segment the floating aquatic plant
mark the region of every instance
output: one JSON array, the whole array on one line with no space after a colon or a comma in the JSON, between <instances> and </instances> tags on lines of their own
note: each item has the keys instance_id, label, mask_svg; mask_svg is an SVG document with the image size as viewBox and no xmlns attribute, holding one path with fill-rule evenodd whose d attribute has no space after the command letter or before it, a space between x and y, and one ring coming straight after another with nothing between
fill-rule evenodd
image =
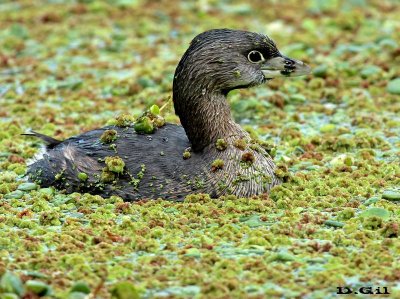
<instances>
[{"instance_id":1,"label":"floating aquatic plant","mask_svg":"<svg viewBox=\"0 0 400 299\"><path fill-rule=\"evenodd\" d=\"M110 129L112 130L105 130L101 136L100 139L102 143L110 144L111 143L117 140L117 132L118 131Z\"/></svg>"},{"instance_id":2,"label":"floating aquatic plant","mask_svg":"<svg viewBox=\"0 0 400 299\"><path fill-rule=\"evenodd\" d=\"M192 1L146 5L146 1L48 1L31 6L31 1L20 0L0 4L0 104L0 298L38 297L45 293L58 298L142 298L165 297L188 298L262 298L329 298L336 286L387 286L392 298L400 297L398 264L400 225L400 141L399 62L399 7L388 1L276 1L266 9L263 1L205 3ZM227 195L215 200L208 194L196 194L194 189L206 179L207 173L194 179L183 178L184 187L194 191L179 204L162 200L125 203L117 195L107 198L81 193L68 194L22 180L28 161L39 152L40 142L19 135L30 128L61 139L107 124L123 128L109 128L98 139L110 153L99 178L86 177L84 171L76 174L83 186L93 181L98 188L110 187L122 175L131 176L133 190L146 170L138 161L138 173L127 174L113 145L122 142L124 130L138 129L139 133L153 133L167 122L178 123L179 119L172 113L169 97L176 64L193 36L193 27L198 32L211 28L238 27L240 22L248 30L267 33L273 37L284 55L304 60L313 67L313 75L295 80L274 79L259 88L230 92L229 97L234 117L249 133L252 140L218 140L214 146L219 152L233 145L242 153L271 154L277 164L276 173L284 182L269 192L249 199ZM222 170L214 173L222 176L218 187L227 192ZM164 184L154 177L152 188L162 188ZM56 174L56 183L64 182L61 168ZM239 185L247 176L234 173ZM272 180L260 171L259 181ZM231 70L233 76L239 78L246 75ZM203 165L208 172L213 165Z\"/></svg>"},{"instance_id":3,"label":"floating aquatic plant","mask_svg":"<svg viewBox=\"0 0 400 299\"><path fill-rule=\"evenodd\" d=\"M211 171L215 172L216 171L222 169L224 165L224 161L221 159L217 159L213 161L211 167Z\"/></svg>"},{"instance_id":4,"label":"floating aquatic plant","mask_svg":"<svg viewBox=\"0 0 400 299\"><path fill-rule=\"evenodd\" d=\"M119 157L118 156L115 156L111 157L106 157L105 159L105 163L109 171L117 173L122 173L124 170L125 164L123 160Z\"/></svg>"}]
</instances>

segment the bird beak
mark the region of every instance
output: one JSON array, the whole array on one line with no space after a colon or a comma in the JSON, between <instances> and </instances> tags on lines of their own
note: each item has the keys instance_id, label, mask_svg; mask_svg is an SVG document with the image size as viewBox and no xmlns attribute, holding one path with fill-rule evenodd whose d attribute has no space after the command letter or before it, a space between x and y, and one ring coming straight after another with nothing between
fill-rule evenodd
<instances>
[{"instance_id":1,"label":"bird beak","mask_svg":"<svg viewBox=\"0 0 400 299\"><path fill-rule=\"evenodd\" d=\"M278 56L265 61L261 65L261 69L266 79L270 79L278 77L289 77L300 76L305 75L310 73L311 69L309 66L301 61L292 59L284 56Z\"/></svg>"}]
</instances>

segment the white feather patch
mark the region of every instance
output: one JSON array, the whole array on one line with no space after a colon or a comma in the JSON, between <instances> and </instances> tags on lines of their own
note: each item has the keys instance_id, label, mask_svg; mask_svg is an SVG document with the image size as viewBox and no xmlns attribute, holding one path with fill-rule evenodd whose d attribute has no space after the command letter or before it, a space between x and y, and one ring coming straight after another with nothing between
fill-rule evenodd
<instances>
[{"instance_id":1,"label":"white feather patch","mask_svg":"<svg viewBox=\"0 0 400 299\"><path fill-rule=\"evenodd\" d=\"M26 163L28 167L30 166L39 160L43 159L45 154L47 154L47 150L45 145L42 145L38 153L34 154L36 155L30 159L28 159Z\"/></svg>"}]
</instances>

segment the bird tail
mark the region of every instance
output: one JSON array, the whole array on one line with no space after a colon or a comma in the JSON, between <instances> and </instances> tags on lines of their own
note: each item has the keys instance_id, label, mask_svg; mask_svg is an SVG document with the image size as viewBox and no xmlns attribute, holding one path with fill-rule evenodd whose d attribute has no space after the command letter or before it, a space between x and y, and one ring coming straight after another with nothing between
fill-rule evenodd
<instances>
[{"instance_id":1,"label":"bird tail","mask_svg":"<svg viewBox=\"0 0 400 299\"><path fill-rule=\"evenodd\" d=\"M40 139L46 143L46 147L47 149L51 149L53 148L57 145L61 143L62 143L62 141L51 137L34 131L29 131L29 132L21 134L21 135L26 136L36 137Z\"/></svg>"},{"instance_id":2,"label":"bird tail","mask_svg":"<svg viewBox=\"0 0 400 299\"><path fill-rule=\"evenodd\" d=\"M29 131L20 135L34 137L41 139L45 143L45 147L34 156L28 163L28 170L26 174L27 179L38 183L43 187L47 187L55 185L55 176L58 170L54 168L51 162L52 158L48 155L48 151L54 148L58 144L62 143L62 141L40 133L33 131Z\"/></svg>"}]
</instances>

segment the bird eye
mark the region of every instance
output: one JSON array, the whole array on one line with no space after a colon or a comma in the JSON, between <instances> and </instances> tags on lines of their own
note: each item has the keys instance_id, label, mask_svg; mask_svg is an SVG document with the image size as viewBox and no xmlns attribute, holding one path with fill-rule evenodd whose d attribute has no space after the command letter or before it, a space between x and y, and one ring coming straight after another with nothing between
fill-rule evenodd
<instances>
[{"instance_id":1,"label":"bird eye","mask_svg":"<svg viewBox=\"0 0 400 299\"><path fill-rule=\"evenodd\" d=\"M265 60L263 56L259 51L254 50L250 52L249 53L247 57L248 59L251 63L257 63Z\"/></svg>"}]
</instances>

